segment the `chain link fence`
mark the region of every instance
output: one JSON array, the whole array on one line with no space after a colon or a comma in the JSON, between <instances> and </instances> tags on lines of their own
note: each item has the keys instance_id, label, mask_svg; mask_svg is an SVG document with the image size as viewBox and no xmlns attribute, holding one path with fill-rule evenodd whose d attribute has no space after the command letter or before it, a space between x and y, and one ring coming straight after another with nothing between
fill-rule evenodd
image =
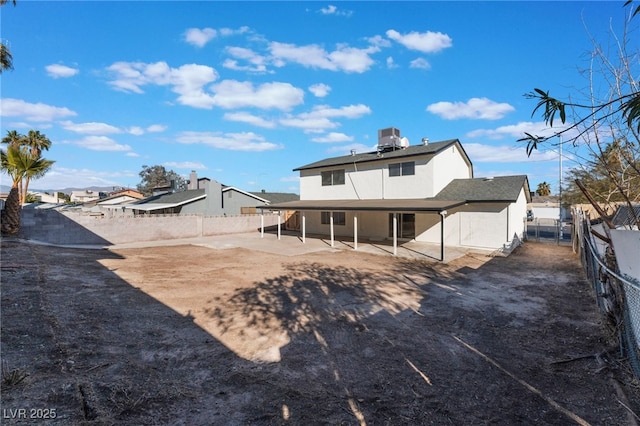
<instances>
[{"instance_id":1,"label":"chain link fence","mask_svg":"<svg viewBox=\"0 0 640 426\"><path fill-rule=\"evenodd\" d=\"M582 263L588 278L592 283L595 292L597 304L608 325L616 335L623 356L629 359L630 364L636 377L640 378L640 282L632 277L619 274L614 255L608 245L594 238L590 222L580 212L576 212L573 230L574 251L580 252Z\"/></svg>"}]
</instances>

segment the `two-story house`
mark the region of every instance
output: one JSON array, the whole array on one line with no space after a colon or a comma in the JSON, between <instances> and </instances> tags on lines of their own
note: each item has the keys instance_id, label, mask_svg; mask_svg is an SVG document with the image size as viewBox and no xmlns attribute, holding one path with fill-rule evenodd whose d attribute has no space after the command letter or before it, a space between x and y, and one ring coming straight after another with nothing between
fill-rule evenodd
<instances>
[{"instance_id":1,"label":"two-story house","mask_svg":"<svg viewBox=\"0 0 640 426\"><path fill-rule=\"evenodd\" d=\"M372 240L391 239L395 242L410 240L454 246L490 249L507 249L519 243L524 235L527 203L531 199L526 175L474 179L472 163L458 139L430 143L425 138L421 144L410 146L395 127L378 131L378 149L372 152L360 153L326 159L295 168L300 174L300 201L270 205L269 209L295 210L300 212L303 237L307 233L336 236L353 237L356 242L359 237Z\"/></svg>"},{"instance_id":2,"label":"two-story house","mask_svg":"<svg viewBox=\"0 0 640 426\"><path fill-rule=\"evenodd\" d=\"M124 206L126 210L133 211L133 215L170 214L216 216L248 214L256 214L256 203L270 204L270 198L278 200L289 194L280 194L279 198L272 193L252 193L232 186L228 186L208 178L198 178L197 173L192 170L186 190L170 190Z\"/></svg>"}]
</instances>

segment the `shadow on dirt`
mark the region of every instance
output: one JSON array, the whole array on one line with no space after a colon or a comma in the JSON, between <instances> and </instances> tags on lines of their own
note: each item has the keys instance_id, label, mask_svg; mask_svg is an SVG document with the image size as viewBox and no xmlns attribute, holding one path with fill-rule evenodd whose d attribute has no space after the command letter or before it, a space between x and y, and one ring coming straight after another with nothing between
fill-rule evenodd
<instances>
[{"instance_id":1,"label":"shadow on dirt","mask_svg":"<svg viewBox=\"0 0 640 426\"><path fill-rule=\"evenodd\" d=\"M63 249L6 241L2 242L2 355L10 368L23 370L30 375L23 383L2 387L3 409L10 415L20 408L55 408L56 418L46 421L53 424L416 424L563 424L583 421L598 424L623 424L628 414L612 387L610 378L623 372L595 355L608 348L607 336L602 335L589 289L575 261L567 262L570 251L556 246L551 253L535 245L526 245L507 258L483 259L465 258L451 264L363 256L359 267L335 266L319 261L285 261L283 274L239 287L205 311L185 317L123 279L103 265L113 254L107 251ZM199 315L214 321L223 332L252 330L267 338L275 332L286 333L289 343L279 348L280 362L253 362L240 357L194 322ZM168 257L155 273L171 276L176 260ZM627 386L632 396L629 407L639 409L638 388ZM174 287L189 286L188 275L177 277ZM3 424L21 424L25 419L4 417ZM171 253L178 258L186 254L173 247ZM216 262L211 256L200 262Z\"/></svg>"}]
</instances>

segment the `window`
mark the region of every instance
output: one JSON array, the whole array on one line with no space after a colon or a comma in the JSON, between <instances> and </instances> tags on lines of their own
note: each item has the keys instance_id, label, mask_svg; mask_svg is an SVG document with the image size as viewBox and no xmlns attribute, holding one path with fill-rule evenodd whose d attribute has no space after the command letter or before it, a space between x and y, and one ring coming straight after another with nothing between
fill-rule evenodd
<instances>
[{"instance_id":1,"label":"window","mask_svg":"<svg viewBox=\"0 0 640 426\"><path fill-rule=\"evenodd\" d=\"M391 177L400 176L415 175L415 162L404 162L400 163L389 164L389 176Z\"/></svg>"},{"instance_id":2,"label":"window","mask_svg":"<svg viewBox=\"0 0 640 426\"><path fill-rule=\"evenodd\" d=\"M345 184L345 172L344 168L339 170L325 171L321 172L322 187L323 186L341 185Z\"/></svg>"},{"instance_id":3,"label":"window","mask_svg":"<svg viewBox=\"0 0 640 426\"><path fill-rule=\"evenodd\" d=\"M339 226L337 225L344 226L346 223L346 216L345 212L333 212L334 225ZM326 211L322 211L321 214L321 224L325 224L326 225L330 224L330 222L331 212Z\"/></svg>"}]
</instances>

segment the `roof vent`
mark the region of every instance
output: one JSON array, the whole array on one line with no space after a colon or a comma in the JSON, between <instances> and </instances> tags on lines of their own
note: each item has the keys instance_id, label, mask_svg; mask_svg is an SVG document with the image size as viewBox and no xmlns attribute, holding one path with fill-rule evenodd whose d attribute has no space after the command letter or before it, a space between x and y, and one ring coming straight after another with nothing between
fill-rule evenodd
<instances>
[{"instance_id":1,"label":"roof vent","mask_svg":"<svg viewBox=\"0 0 640 426\"><path fill-rule=\"evenodd\" d=\"M356 154L356 150L354 149L352 149L350 150L351 156L355 156Z\"/></svg>"},{"instance_id":2,"label":"roof vent","mask_svg":"<svg viewBox=\"0 0 640 426\"><path fill-rule=\"evenodd\" d=\"M422 141L422 145L427 146L429 142L429 138L425 137L423 137L421 141Z\"/></svg>"}]
</instances>

